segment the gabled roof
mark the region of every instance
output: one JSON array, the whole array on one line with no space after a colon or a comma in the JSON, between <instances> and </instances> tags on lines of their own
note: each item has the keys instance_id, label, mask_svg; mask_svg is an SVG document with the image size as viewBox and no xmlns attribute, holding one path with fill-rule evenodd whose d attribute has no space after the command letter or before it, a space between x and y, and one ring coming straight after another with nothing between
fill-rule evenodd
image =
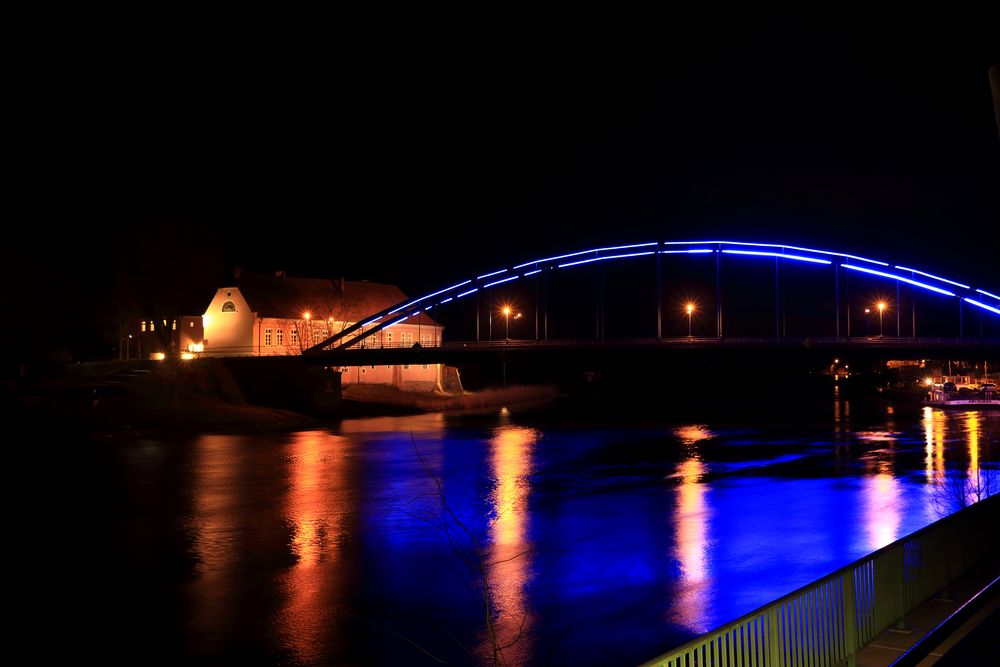
<instances>
[{"instance_id":1,"label":"gabled roof","mask_svg":"<svg viewBox=\"0 0 1000 667\"><path fill-rule=\"evenodd\" d=\"M407 295L394 285L366 282L292 277L280 272L278 274L242 273L236 284L252 310L263 317L275 317L291 319L302 319L307 311L313 320L322 320L331 317L338 321L356 322L407 299ZM431 326L441 326L424 312L419 318L421 324ZM418 318L410 317L405 323L416 323Z\"/></svg>"}]
</instances>

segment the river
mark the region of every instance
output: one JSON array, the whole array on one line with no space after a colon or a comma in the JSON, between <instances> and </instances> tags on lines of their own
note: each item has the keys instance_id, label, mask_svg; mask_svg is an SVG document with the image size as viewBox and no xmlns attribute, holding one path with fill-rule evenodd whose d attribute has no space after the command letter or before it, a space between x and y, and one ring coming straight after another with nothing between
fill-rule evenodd
<instances>
[{"instance_id":1,"label":"river","mask_svg":"<svg viewBox=\"0 0 1000 667\"><path fill-rule=\"evenodd\" d=\"M106 663L335 665L344 664L489 664L496 653L506 664L636 664L749 611L908 534L996 487L1000 413L941 410L877 400L848 400L836 389L781 417L714 408L610 419L582 414L519 414L504 410L483 417L428 415L347 420L319 430L277 434L207 435L178 439L87 439L73 449L77 492L61 513L74 526L61 550L72 554L64 566L63 607L83 655L101 656Z\"/></svg>"}]
</instances>

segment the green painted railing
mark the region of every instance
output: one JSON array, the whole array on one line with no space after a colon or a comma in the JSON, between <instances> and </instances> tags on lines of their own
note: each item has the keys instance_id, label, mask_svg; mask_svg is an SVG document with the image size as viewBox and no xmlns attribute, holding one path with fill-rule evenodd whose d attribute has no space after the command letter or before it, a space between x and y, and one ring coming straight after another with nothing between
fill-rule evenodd
<instances>
[{"instance_id":1,"label":"green painted railing","mask_svg":"<svg viewBox=\"0 0 1000 667\"><path fill-rule=\"evenodd\" d=\"M855 652L891 626L903 626L905 615L985 558L998 558L990 550L990 542L1000 526L1000 495L996 495L938 521L796 591L645 663L643 667L834 667L844 664L854 665Z\"/></svg>"}]
</instances>

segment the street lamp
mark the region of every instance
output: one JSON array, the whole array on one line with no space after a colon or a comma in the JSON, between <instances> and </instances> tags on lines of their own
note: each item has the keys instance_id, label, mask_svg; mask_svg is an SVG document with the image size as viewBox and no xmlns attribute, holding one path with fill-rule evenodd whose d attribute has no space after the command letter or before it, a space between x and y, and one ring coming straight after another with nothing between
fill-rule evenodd
<instances>
[{"instance_id":1,"label":"street lamp","mask_svg":"<svg viewBox=\"0 0 1000 667\"><path fill-rule=\"evenodd\" d=\"M505 317L505 340L509 340L509 322L510 318L511 310L510 306L503 306L502 312Z\"/></svg>"},{"instance_id":2,"label":"street lamp","mask_svg":"<svg viewBox=\"0 0 1000 667\"><path fill-rule=\"evenodd\" d=\"M692 336L692 315L695 309L694 303L686 303L685 309L688 319L688 337L691 338Z\"/></svg>"},{"instance_id":3,"label":"street lamp","mask_svg":"<svg viewBox=\"0 0 1000 667\"><path fill-rule=\"evenodd\" d=\"M886 303L880 301L877 306L879 312L880 320L880 338L884 337L883 336L883 314L886 307Z\"/></svg>"},{"instance_id":4,"label":"street lamp","mask_svg":"<svg viewBox=\"0 0 1000 667\"><path fill-rule=\"evenodd\" d=\"M870 308L865 308L866 320L866 337L870 337L870 321L871 317L870 315L871 311Z\"/></svg>"}]
</instances>

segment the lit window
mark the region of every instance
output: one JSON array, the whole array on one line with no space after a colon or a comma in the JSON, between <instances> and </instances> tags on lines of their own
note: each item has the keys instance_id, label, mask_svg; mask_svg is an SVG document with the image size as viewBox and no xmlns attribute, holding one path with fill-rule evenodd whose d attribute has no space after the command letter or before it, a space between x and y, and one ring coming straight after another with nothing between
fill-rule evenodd
<instances>
[{"instance_id":1,"label":"lit window","mask_svg":"<svg viewBox=\"0 0 1000 667\"><path fill-rule=\"evenodd\" d=\"M235 304L231 301L226 301L222 306L221 312L237 312Z\"/></svg>"},{"instance_id":2,"label":"lit window","mask_svg":"<svg viewBox=\"0 0 1000 667\"><path fill-rule=\"evenodd\" d=\"M271 346L272 342L272 329L266 328L264 332L264 346Z\"/></svg>"},{"instance_id":3,"label":"lit window","mask_svg":"<svg viewBox=\"0 0 1000 667\"><path fill-rule=\"evenodd\" d=\"M141 330L142 332L146 332L147 328L147 325L145 320L141 321Z\"/></svg>"},{"instance_id":4,"label":"lit window","mask_svg":"<svg viewBox=\"0 0 1000 667\"><path fill-rule=\"evenodd\" d=\"M280 328L276 330L276 345L280 347L284 345L284 330Z\"/></svg>"},{"instance_id":5,"label":"lit window","mask_svg":"<svg viewBox=\"0 0 1000 667\"><path fill-rule=\"evenodd\" d=\"M191 321L189 321L189 327L192 328L196 325L195 324L193 320Z\"/></svg>"},{"instance_id":6,"label":"lit window","mask_svg":"<svg viewBox=\"0 0 1000 667\"><path fill-rule=\"evenodd\" d=\"M401 343L403 347L411 347L413 343L413 332L401 332Z\"/></svg>"},{"instance_id":7,"label":"lit window","mask_svg":"<svg viewBox=\"0 0 1000 667\"><path fill-rule=\"evenodd\" d=\"M177 327L177 322L176 320L172 320L172 330L176 331Z\"/></svg>"},{"instance_id":8,"label":"lit window","mask_svg":"<svg viewBox=\"0 0 1000 667\"><path fill-rule=\"evenodd\" d=\"M150 332L155 331L155 321L151 321L153 320L149 321L149 330L152 331Z\"/></svg>"},{"instance_id":9,"label":"lit window","mask_svg":"<svg viewBox=\"0 0 1000 667\"><path fill-rule=\"evenodd\" d=\"M422 347L428 347L432 345L433 337L433 333L420 332L420 343Z\"/></svg>"},{"instance_id":10,"label":"lit window","mask_svg":"<svg viewBox=\"0 0 1000 667\"><path fill-rule=\"evenodd\" d=\"M298 333L297 328L293 327L290 332L290 340L292 345L298 345Z\"/></svg>"}]
</instances>

